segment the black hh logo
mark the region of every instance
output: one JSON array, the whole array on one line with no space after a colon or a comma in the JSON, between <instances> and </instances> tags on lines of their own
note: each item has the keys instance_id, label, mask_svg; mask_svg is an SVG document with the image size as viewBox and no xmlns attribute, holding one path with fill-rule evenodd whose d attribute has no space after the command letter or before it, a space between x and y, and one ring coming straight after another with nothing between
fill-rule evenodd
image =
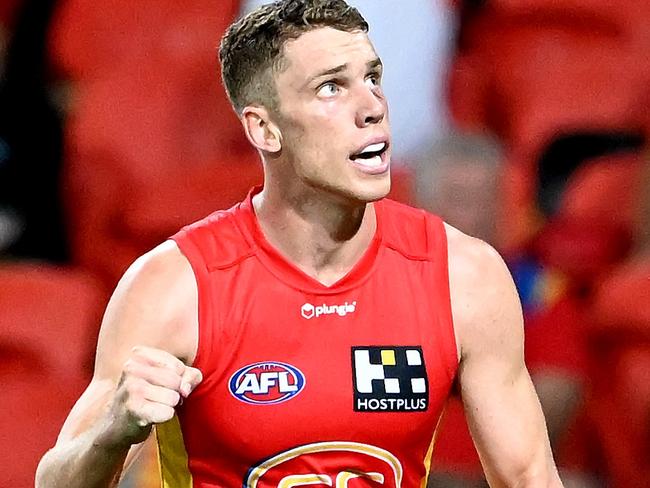
<instances>
[{"instance_id":1,"label":"black hh logo","mask_svg":"<svg viewBox=\"0 0 650 488\"><path fill-rule=\"evenodd\" d=\"M361 346L352 348L352 357L354 392L354 410L362 412L387 412L425 411L428 407L428 379L421 346Z\"/></svg>"}]
</instances>

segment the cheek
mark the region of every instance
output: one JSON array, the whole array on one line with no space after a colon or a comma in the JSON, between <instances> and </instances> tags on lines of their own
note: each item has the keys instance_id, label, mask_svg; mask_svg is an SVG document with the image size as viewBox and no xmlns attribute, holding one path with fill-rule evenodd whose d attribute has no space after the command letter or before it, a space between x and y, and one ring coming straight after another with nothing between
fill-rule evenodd
<instances>
[{"instance_id":1,"label":"cheek","mask_svg":"<svg viewBox=\"0 0 650 488\"><path fill-rule=\"evenodd\" d=\"M295 134L296 150L309 150L310 152L325 155L329 155L342 152L346 146L340 124L335 123L332 119L328 118L312 117L303 125L296 129Z\"/></svg>"},{"instance_id":2,"label":"cheek","mask_svg":"<svg viewBox=\"0 0 650 488\"><path fill-rule=\"evenodd\" d=\"M340 103L333 102L325 103L321 102L300 107L286 107L283 130L286 147L296 154L302 154L309 158L330 157L334 154L346 152L349 142L346 136L346 117Z\"/></svg>"}]
</instances>

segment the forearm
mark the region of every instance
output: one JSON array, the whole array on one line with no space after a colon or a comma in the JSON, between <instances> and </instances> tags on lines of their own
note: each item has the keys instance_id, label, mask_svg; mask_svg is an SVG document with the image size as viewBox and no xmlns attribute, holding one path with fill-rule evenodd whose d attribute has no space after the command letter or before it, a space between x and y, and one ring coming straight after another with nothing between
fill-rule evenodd
<instances>
[{"instance_id":1,"label":"forearm","mask_svg":"<svg viewBox=\"0 0 650 488\"><path fill-rule=\"evenodd\" d=\"M484 454L484 461L490 460L484 466L485 473L491 488L562 488L562 484L555 464L545 432L539 433L530 432L522 434L528 437L528 441L519 444L512 442L512 451L505 449L499 454L493 452Z\"/></svg>"},{"instance_id":2,"label":"forearm","mask_svg":"<svg viewBox=\"0 0 650 488\"><path fill-rule=\"evenodd\" d=\"M526 473L514 486L514 488L563 488L563 485L561 481L555 465L551 462L544 471L538 472Z\"/></svg>"},{"instance_id":3,"label":"forearm","mask_svg":"<svg viewBox=\"0 0 650 488\"><path fill-rule=\"evenodd\" d=\"M479 451L485 472L491 488L554 488L562 486L553 458L541 408L532 383L526 370L522 368L509 382L503 383L488 380L483 382L492 386L482 391L480 385L465 384L463 392L468 422ZM479 402L475 396L476 392L481 393Z\"/></svg>"},{"instance_id":4,"label":"forearm","mask_svg":"<svg viewBox=\"0 0 650 488\"><path fill-rule=\"evenodd\" d=\"M39 464L36 475L36 488L103 488L117 486L124 462L129 450L129 444L117 444L109 440L103 429L92 429L69 441L60 443L51 450L44 456Z\"/></svg>"}]
</instances>

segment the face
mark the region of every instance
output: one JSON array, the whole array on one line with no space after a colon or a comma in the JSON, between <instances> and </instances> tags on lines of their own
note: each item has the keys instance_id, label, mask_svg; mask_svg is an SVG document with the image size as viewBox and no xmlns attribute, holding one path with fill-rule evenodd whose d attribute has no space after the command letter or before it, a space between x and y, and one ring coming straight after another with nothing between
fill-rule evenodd
<instances>
[{"instance_id":1,"label":"face","mask_svg":"<svg viewBox=\"0 0 650 488\"><path fill-rule=\"evenodd\" d=\"M432 209L448 222L467 234L480 238L489 242L493 242L495 232L496 206L498 183L497 167L488 163L458 159L448 161L442 160L437 162L440 168L436 175L435 187L436 191L431 205Z\"/></svg>"},{"instance_id":2,"label":"face","mask_svg":"<svg viewBox=\"0 0 650 488\"><path fill-rule=\"evenodd\" d=\"M284 50L284 69L275 76L279 107L274 119L281 135L282 157L290 171L284 176L297 184L320 190L345 199L367 202L383 198L390 189L390 131L386 101L381 87L382 65L367 35L361 32L348 33L330 28L321 28L306 33L286 44Z\"/></svg>"}]
</instances>

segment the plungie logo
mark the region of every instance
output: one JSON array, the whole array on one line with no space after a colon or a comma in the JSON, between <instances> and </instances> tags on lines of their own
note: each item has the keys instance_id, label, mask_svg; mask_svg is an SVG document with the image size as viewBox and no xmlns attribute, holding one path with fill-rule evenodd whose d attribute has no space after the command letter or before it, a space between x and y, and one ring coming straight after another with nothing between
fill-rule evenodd
<instances>
[{"instance_id":1,"label":"plungie logo","mask_svg":"<svg viewBox=\"0 0 650 488\"><path fill-rule=\"evenodd\" d=\"M269 361L251 364L240 369L232 375L229 381L229 390L234 397L245 403L266 405L280 403L288 400L299 394L305 386L305 377L299 369L286 363Z\"/></svg>"},{"instance_id":2,"label":"plungie logo","mask_svg":"<svg viewBox=\"0 0 650 488\"><path fill-rule=\"evenodd\" d=\"M314 317L319 317L322 315L337 315L343 317L356 311L357 301L347 302L340 305L331 305L329 306L325 304L317 306L309 303L303 304L301 308L301 315L306 319L310 319Z\"/></svg>"},{"instance_id":3,"label":"plungie logo","mask_svg":"<svg viewBox=\"0 0 650 488\"><path fill-rule=\"evenodd\" d=\"M312 304L306 303L301 307L301 313L303 317L307 319L311 319L314 316L315 312L315 308Z\"/></svg>"}]
</instances>

